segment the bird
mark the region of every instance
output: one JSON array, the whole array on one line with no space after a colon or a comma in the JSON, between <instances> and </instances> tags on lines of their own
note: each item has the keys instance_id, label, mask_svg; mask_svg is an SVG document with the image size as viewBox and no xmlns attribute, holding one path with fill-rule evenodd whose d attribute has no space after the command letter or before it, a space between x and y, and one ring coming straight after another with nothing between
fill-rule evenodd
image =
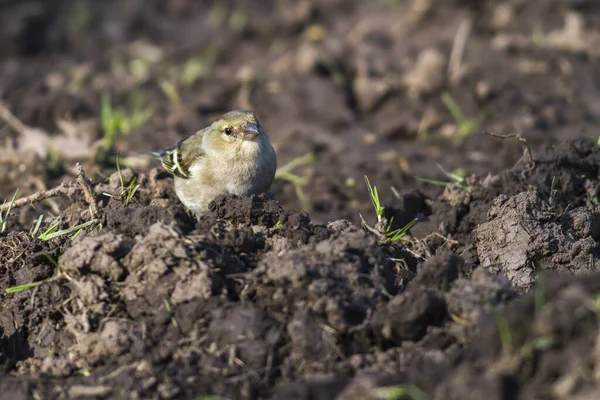
<instances>
[{"instance_id":1,"label":"bird","mask_svg":"<svg viewBox=\"0 0 600 400\"><path fill-rule=\"evenodd\" d=\"M277 167L277 157L268 135L252 111L244 110L234 110L223 114L207 127L178 142L172 146L150 154L160 160L163 169L173 176L175 191L179 199L188 210L199 216L207 213L209 203L219 195L228 193L243 196L264 193L268 191L274 179Z\"/></svg>"}]
</instances>

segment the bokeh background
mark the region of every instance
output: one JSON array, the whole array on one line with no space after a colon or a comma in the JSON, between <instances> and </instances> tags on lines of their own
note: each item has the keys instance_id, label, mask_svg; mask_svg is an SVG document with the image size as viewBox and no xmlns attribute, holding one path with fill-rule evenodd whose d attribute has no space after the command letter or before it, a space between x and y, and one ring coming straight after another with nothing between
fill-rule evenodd
<instances>
[{"instance_id":1,"label":"bokeh background","mask_svg":"<svg viewBox=\"0 0 600 400\"><path fill-rule=\"evenodd\" d=\"M402 194L417 188L431 195L444 189L418 179L450 180L443 170L461 175L495 173L515 164L522 156L522 143L514 138L498 139L483 133L520 134L535 153L563 138L598 136L600 112L600 4L592 0L461 0L262 0L258 1L136 0L2 0L0 4L0 98L3 106L0 127L0 198L10 197L18 186L22 195L49 187L71 177L73 163L81 160L92 179L108 176L115 168L115 154L133 168L150 168L138 154L167 146L205 126L217 115L235 108L253 109L270 134L283 169L272 190L286 208L306 209L315 222L344 217L356 221L359 213L371 216L372 212L363 178L365 174L378 186L385 204L396 201L391 188Z\"/></svg>"}]
</instances>

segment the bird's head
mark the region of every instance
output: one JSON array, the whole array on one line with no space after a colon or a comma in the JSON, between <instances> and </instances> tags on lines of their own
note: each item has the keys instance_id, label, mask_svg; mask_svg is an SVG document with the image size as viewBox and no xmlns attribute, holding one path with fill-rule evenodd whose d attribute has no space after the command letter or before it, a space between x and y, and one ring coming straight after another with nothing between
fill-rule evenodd
<instances>
[{"instance_id":1,"label":"bird's head","mask_svg":"<svg viewBox=\"0 0 600 400\"><path fill-rule=\"evenodd\" d=\"M256 116L252 112L243 110L236 110L224 114L213 122L209 129L208 135L204 143L206 146L205 150L213 155L218 154L228 158L234 157L239 158L254 157L260 150L261 144L268 143L269 139L260 124Z\"/></svg>"},{"instance_id":2,"label":"bird's head","mask_svg":"<svg viewBox=\"0 0 600 400\"><path fill-rule=\"evenodd\" d=\"M237 110L235 111L231 111L223 115L219 118L211 125L212 131L218 135L224 142L231 143L238 141L254 141L263 133L259 122L253 112L242 110Z\"/></svg>"}]
</instances>

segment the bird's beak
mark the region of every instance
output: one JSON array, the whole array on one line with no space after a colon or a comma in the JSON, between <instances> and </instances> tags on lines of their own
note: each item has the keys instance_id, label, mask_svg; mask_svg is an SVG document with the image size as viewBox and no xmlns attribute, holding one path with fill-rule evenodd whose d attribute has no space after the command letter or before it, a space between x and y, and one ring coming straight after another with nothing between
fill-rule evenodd
<instances>
[{"instance_id":1,"label":"bird's beak","mask_svg":"<svg viewBox=\"0 0 600 400\"><path fill-rule=\"evenodd\" d=\"M258 136L260 132L258 126L255 124L250 123L246 125L244 132L243 139L246 140L253 140Z\"/></svg>"}]
</instances>

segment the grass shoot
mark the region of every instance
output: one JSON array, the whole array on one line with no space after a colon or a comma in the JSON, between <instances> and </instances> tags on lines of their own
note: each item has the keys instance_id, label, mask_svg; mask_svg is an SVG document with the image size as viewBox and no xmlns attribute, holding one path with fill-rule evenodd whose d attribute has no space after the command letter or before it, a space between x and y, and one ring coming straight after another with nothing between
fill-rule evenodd
<instances>
[{"instance_id":1,"label":"grass shoot","mask_svg":"<svg viewBox=\"0 0 600 400\"><path fill-rule=\"evenodd\" d=\"M450 94L444 93L441 98L443 103L454 119L459 129L460 136L463 138L472 134L477 128L480 122L478 119L465 117L465 116L457 102L452 98Z\"/></svg>"},{"instance_id":2,"label":"grass shoot","mask_svg":"<svg viewBox=\"0 0 600 400\"><path fill-rule=\"evenodd\" d=\"M8 209L3 213L0 210L0 234L4 233L6 231L8 219L9 216L19 191L19 188L17 188L10 201ZM2 205L6 204L5 200Z\"/></svg>"},{"instance_id":3,"label":"grass shoot","mask_svg":"<svg viewBox=\"0 0 600 400\"><path fill-rule=\"evenodd\" d=\"M426 394L422 390L416 386L412 384L405 384L403 385L398 385L375 388L372 392L374 399L383 400L406 400L410 399L415 400L423 400L427 398Z\"/></svg>"},{"instance_id":4,"label":"grass shoot","mask_svg":"<svg viewBox=\"0 0 600 400\"><path fill-rule=\"evenodd\" d=\"M39 230L44 217L43 215L40 215L36 221L36 222L30 231L30 236L34 239L39 231Z\"/></svg>"},{"instance_id":5,"label":"grass shoot","mask_svg":"<svg viewBox=\"0 0 600 400\"><path fill-rule=\"evenodd\" d=\"M277 169L274 179L278 179L290 182L293 185L297 195L304 210L309 210L310 206L310 202L303 188L310 182L308 178L292 173L296 169L314 163L315 159L315 155L312 153L308 153L304 155L296 158L285 165Z\"/></svg>"},{"instance_id":6,"label":"grass shoot","mask_svg":"<svg viewBox=\"0 0 600 400\"><path fill-rule=\"evenodd\" d=\"M135 107L133 114L128 115L122 110L113 108L109 94L104 94L101 99L101 106L100 119L102 128L104 133L103 140L103 145L105 149L112 149L117 139L128 134L134 129L145 124L152 116L154 112L152 106L144 107Z\"/></svg>"},{"instance_id":7,"label":"grass shoot","mask_svg":"<svg viewBox=\"0 0 600 400\"><path fill-rule=\"evenodd\" d=\"M376 186L372 186L367 176L365 174L364 178L367 186L368 192L379 223L383 219L384 208L381 204L378 192Z\"/></svg>"},{"instance_id":8,"label":"grass shoot","mask_svg":"<svg viewBox=\"0 0 600 400\"><path fill-rule=\"evenodd\" d=\"M56 275L50 278L40 281L32 282L28 283L7 288L4 293L11 294L17 293L37 287L43 284L49 283L55 281L59 279L65 278L70 281L74 280L67 274L64 271L57 261L52 258L49 254L43 254L49 262L56 267L57 271Z\"/></svg>"},{"instance_id":9,"label":"grass shoot","mask_svg":"<svg viewBox=\"0 0 600 400\"><path fill-rule=\"evenodd\" d=\"M441 181L429 179L424 178L416 177L419 181L430 184L438 186L445 187L453 184L462 189L470 193L471 187L466 182L466 174L464 170L460 169L453 172L446 171L440 164L436 164L443 174L451 180L449 181Z\"/></svg>"},{"instance_id":10,"label":"grass shoot","mask_svg":"<svg viewBox=\"0 0 600 400\"><path fill-rule=\"evenodd\" d=\"M74 240L79 234L81 230L97 222L97 218L69 228L57 230L61 222L57 222L50 226L48 229L38 236L38 239L45 241L48 241L55 238L63 236L68 234L75 233L75 235L71 237L71 240Z\"/></svg>"},{"instance_id":11,"label":"grass shoot","mask_svg":"<svg viewBox=\"0 0 600 400\"><path fill-rule=\"evenodd\" d=\"M176 328L178 327L178 323L173 312L170 304L168 300L166 299L164 299L164 303L166 311L169 313L171 321L171 324Z\"/></svg>"},{"instance_id":12,"label":"grass shoot","mask_svg":"<svg viewBox=\"0 0 600 400\"><path fill-rule=\"evenodd\" d=\"M121 169L118 154L116 160L116 165L119 177L120 183L121 192L121 196L125 195L125 205L129 204L138 190L140 186L137 182L137 177L133 178L126 188L125 187L124 181Z\"/></svg>"},{"instance_id":13,"label":"grass shoot","mask_svg":"<svg viewBox=\"0 0 600 400\"><path fill-rule=\"evenodd\" d=\"M394 243L406 236L411 227L417 222L416 218L412 220L403 227L396 229L392 229L394 218L392 217L387 222L381 232L386 238L388 243ZM370 199L376 214L378 226L380 225L385 218L384 214L385 208L382 204L376 186L371 185L369 178L365 175L364 177L367 187Z\"/></svg>"}]
</instances>

